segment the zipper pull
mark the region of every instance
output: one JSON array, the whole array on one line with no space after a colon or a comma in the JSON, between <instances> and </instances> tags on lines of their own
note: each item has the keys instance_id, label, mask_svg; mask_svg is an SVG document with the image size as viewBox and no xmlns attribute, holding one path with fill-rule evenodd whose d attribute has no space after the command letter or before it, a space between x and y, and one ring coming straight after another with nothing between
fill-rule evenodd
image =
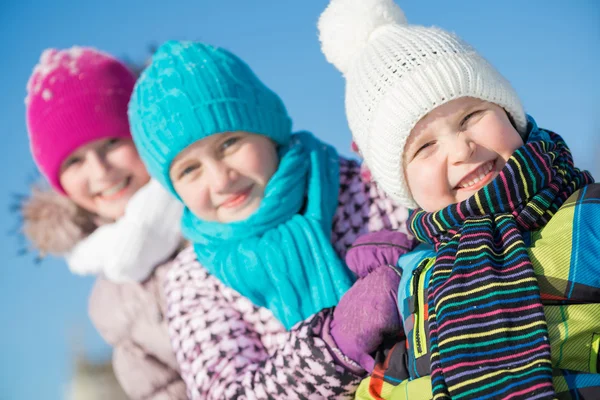
<instances>
[{"instance_id":1,"label":"zipper pull","mask_svg":"<svg viewBox=\"0 0 600 400\"><path fill-rule=\"evenodd\" d=\"M428 259L426 258L421 262L417 268L413 270L412 275L413 275L412 280L412 285L413 287L412 294L408 300L408 305L409 311L412 315L418 311L418 292L419 278L421 273L428 263Z\"/></svg>"}]
</instances>

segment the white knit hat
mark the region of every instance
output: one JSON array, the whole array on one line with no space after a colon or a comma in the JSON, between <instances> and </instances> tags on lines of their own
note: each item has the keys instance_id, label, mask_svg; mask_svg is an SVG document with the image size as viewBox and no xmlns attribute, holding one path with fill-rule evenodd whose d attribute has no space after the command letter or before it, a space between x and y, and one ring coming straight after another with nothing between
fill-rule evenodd
<instances>
[{"instance_id":1,"label":"white knit hat","mask_svg":"<svg viewBox=\"0 0 600 400\"><path fill-rule=\"evenodd\" d=\"M404 145L412 129L420 119L435 108L454 99L469 96L494 103L502 107L509 113L521 134L525 133L527 124L524 110L516 93L507 80L470 46L455 35L438 28L409 25L401 9L391 0L332 0L320 17L318 24L322 49L327 59L343 73L346 79L346 113L352 134L375 180L393 199L409 208L417 208L404 177L402 164Z\"/></svg>"}]
</instances>

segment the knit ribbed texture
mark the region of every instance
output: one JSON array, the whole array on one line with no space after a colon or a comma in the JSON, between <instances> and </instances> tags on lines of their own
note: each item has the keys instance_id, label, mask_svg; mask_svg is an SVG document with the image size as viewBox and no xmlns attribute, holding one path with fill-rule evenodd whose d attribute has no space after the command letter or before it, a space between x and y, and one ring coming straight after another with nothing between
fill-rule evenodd
<instances>
[{"instance_id":1,"label":"knit ribbed texture","mask_svg":"<svg viewBox=\"0 0 600 400\"><path fill-rule=\"evenodd\" d=\"M407 25L405 19L398 17L394 20L385 19L382 15L404 15L391 0L369 0L364 4L355 0L333 0L322 15L319 22L323 50L328 59L342 71L346 79L346 113L352 134L375 180L389 195L402 204L413 209L418 207L411 195L403 173L403 151L407 139L417 122L436 107L455 99L468 96L491 102L503 107L513 119L519 132L524 135L527 125L524 110L516 93L507 80L470 46L455 35L438 28L413 25ZM358 25L368 25L371 30L360 51L353 48L353 37L338 37L353 34L351 30L346 30L341 23L353 15ZM355 55L353 60L347 62L345 57L341 57L346 48ZM364 13L365 22L359 17ZM371 10L363 9L370 4Z\"/></svg>"},{"instance_id":2,"label":"knit ribbed texture","mask_svg":"<svg viewBox=\"0 0 600 400\"><path fill-rule=\"evenodd\" d=\"M411 216L408 227L418 239L435 245L437 250L428 295L432 384L434 399L486 398L537 399L555 399L552 378L549 339L536 277L521 232L538 230L544 226L574 191L594 181L588 173L574 168L569 149L559 135L538 129L530 118L529 142L517 150L497 177L468 200L433 213L418 211Z\"/></svg>"},{"instance_id":3,"label":"knit ribbed texture","mask_svg":"<svg viewBox=\"0 0 600 400\"><path fill-rule=\"evenodd\" d=\"M65 50L49 49L43 52L39 63L34 69L27 86L26 110L31 152L38 167L56 191L65 194L59 181L60 167L67 157L78 148L96 140L108 138L130 138L127 114L127 105L136 79L126 66L111 56L91 48L73 47Z\"/></svg>"},{"instance_id":4,"label":"knit ribbed texture","mask_svg":"<svg viewBox=\"0 0 600 400\"><path fill-rule=\"evenodd\" d=\"M235 131L244 131L267 136L279 144L287 144L291 133L291 121L281 99L261 82L246 64L236 56L226 50L195 42L169 41L159 47L150 64L142 74L135 87L129 106L129 115L132 133L141 157L150 174L176 195L169 177L169 169L174 158L188 146L199 140L214 134Z\"/></svg>"}]
</instances>

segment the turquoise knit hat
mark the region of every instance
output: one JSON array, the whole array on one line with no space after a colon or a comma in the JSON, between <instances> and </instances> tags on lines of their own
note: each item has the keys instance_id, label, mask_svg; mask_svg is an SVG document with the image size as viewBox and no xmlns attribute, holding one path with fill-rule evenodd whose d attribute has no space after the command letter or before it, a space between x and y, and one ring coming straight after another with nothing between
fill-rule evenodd
<instances>
[{"instance_id":1,"label":"turquoise knit hat","mask_svg":"<svg viewBox=\"0 0 600 400\"><path fill-rule=\"evenodd\" d=\"M136 84L129 105L129 121L133 138L140 155L150 175L177 196L169 176L169 169L174 158L188 146L199 140L218 133L234 131L243 131L265 135L281 145L287 144L291 134L291 120L281 99L263 84L243 61L228 51L201 43L182 41L169 41L159 47L150 64L143 72Z\"/></svg>"}]
</instances>

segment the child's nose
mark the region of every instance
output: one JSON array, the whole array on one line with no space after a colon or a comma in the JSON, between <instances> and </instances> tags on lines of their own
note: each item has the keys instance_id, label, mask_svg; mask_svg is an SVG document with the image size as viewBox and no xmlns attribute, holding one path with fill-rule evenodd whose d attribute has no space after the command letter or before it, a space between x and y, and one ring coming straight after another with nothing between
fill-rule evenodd
<instances>
[{"instance_id":1,"label":"child's nose","mask_svg":"<svg viewBox=\"0 0 600 400\"><path fill-rule=\"evenodd\" d=\"M226 163L222 162L214 162L204 166L208 168L208 170L212 188L216 192L225 191L231 183L237 179L237 175L234 169L230 168Z\"/></svg>"},{"instance_id":2,"label":"child's nose","mask_svg":"<svg viewBox=\"0 0 600 400\"><path fill-rule=\"evenodd\" d=\"M102 179L106 177L110 168L105 158L100 154L91 150L86 156L86 163L85 168L89 170L90 174L93 179Z\"/></svg>"},{"instance_id":3,"label":"child's nose","mask_svg":"<svg viewBox=\"0 0 600 400\"><path fill-rule=\"evenodd\" d=\"M449 158L452 163L459 163L464 162L469 160L473 153L475 149L475 145L466 134L461 133L454 136L448 146L448 150Z\"/></svg>"}]
</instances>

